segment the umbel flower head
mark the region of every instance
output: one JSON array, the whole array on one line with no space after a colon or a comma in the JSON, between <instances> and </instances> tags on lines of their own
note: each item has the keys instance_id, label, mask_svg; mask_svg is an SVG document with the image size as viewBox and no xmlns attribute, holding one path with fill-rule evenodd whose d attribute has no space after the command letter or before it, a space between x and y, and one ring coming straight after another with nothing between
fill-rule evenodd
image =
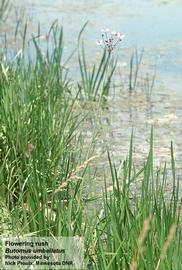
<instances>
[{"instance_id":1,"label":"umbel flower head","mask_svg":"<svg viewBox=\"0 0 182 270\"><path fill-rule=\"evenodd\" d=\"M119 32L111 31L107 28L101 30L102 39L97 41L96 40L96 45L101 46L103 48L104 48L110 53L115 49L119 42L120 42L124 39L125 35L123 33Z\"/></svg>"}]
</instances>

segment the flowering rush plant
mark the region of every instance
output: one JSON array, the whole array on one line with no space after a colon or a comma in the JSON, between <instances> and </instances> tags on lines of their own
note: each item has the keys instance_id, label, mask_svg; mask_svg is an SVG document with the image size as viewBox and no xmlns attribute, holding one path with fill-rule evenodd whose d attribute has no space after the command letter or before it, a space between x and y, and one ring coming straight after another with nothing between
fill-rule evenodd
<instances>
[{"instance_id":1,"label":"flowering rush plant","mask_svg":"<svg viewBox=\"0 0 182 270\"><path fill-rule=\"evenodd\" d=\"M120 42L124 39L125 35L123 33L119 32L111 31L107 28L101 30L102 35L102 39L96 41L96 45L100 46L104 49L105 49L110 53L115 49L119 42Z\"/></svg>"}]
</instances>

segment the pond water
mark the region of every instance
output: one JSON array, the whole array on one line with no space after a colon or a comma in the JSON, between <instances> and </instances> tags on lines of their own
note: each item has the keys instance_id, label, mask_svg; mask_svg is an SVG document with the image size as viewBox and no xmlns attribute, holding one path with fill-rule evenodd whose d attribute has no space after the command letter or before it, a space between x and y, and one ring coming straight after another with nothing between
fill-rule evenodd
<instances>
[{"instance_id":1,"label":"pond water","mask_svg":"<svg viewBox=\"0 0 182 270\"><path fill-rule=\"evenodd\" d=\"M27 0L26 2L21 0L15 0L17 7L24 8L26 18L30 18L30 27L33 33L37 28L37 23L40 22L41 26L45 31L49 29L53 21L58 20L63 26L66 45L74 47L80 30L86 21L89 21L84 37L86 41L86 50L91 53L99 49L95 45L95 40L100 39L100 29L107 27L113 30L125 32L126 38L122 46L121 50L132 49L137 46L139 48L144 48L152 54L157 59L158 65L158 69L166 73L178 75L182 75L182 36L181 32L182 18L182 5L176 1L158 1L136 0L114 0L110 1L96 0L65 1L61 0L54 1L44 0Z\"/></svg>"},{"instance_id":2,"label":"pond water","mask_svg":"<svg viewBox=\"0 0 182 270\"><path fill-rule=\"evenodd\" d=\"M179 1L173 1L121 0L123 1L115 0L110 1L104 0L59 0L55 1L45 0L27 0L26 3L22 0L15 0L14 4L18 11L23 8L25 14L25 18L29 18L29 32L37 32L37 24L39 21L42 28L42 32L46 33L53 21L57 20L62 24L64 29L65 49L65 54L69 56L76 45L78 34L85 22L89 22L83 34L87 56L93 62L93 54L97 58L101 51L95 44L95 40L100 39L100 29L109 27L112 30L121 31L125 33L126 37L118 49L119 67L122 76L117 75L118 81L118 86L115 90L115 93L110 97L104 110L99 110L96 105L88 105L86 109L92 107L89 121L90 131L85 131L88 142L93 133L92 129L96 122L99 127L99 133L96 154L101 154L107 149L111 150L113 158L117 164L126 157L128 149L131 132L133 127L134 133L134 156L137 164L139 164L144 161L144 157L147 152L150 134L150 126L154 125L155 146L154 144L155 162L157 167L161 161L169 160L170 156L170 145L171 139L174 143L175 154L180 174L181 172L182 159L181 155L182 147L182 54L182 33L181 29L182 21L182 3ZM146 71L152 74L156 66L157 75L154 88L150 101L140 83L136 90L129 94L128 87L129 60L132 52L136 47L140 50L144 48L145 52L142 67L143 75ZM103 159L99 159L99 165L103 167L107 159L106 155L102 155Z\"/></svg>"}]
</instances>

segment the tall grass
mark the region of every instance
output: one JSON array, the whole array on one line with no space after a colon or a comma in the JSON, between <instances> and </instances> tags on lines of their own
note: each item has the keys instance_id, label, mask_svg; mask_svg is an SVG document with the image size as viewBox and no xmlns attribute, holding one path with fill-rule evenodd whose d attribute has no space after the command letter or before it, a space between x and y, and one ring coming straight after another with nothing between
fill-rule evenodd
<instances>
[{"instance_id":1,"label":"tall grass","mask_svg":"<svg viewBox=\"0 0 182 270\"><path fill-rule=\"evenodd\" d=\"M131 144L128 158L123 165L123 170L121 175L118 174L117 169L112 162L110 155L108 154L113 190L108 192L106 187L102 196L103 203L102 215L97 217L97 222L95 230L95 248L91 255L93 269L128 269L132 270L137 269L182 269L181 224L181 206L179 192L179 180L176 178L175 165L173 154L173 147L171 144L171 157L173 181L173 186L170 197L165 196L167 176L166 165L160 169L156 174L153 167L153 135L151 135L149 154L143 167L137 172L134 168L134 164L132 158ZM142 181L141 186L138 190L134 189L132 183L136 183L140 178Z\"/></svg>"},{"instance_id":2,"label":"tall grass","mask_svg":"<svg viewBox=\"0 0 182 270\"><path fill-rule=\"evenodd\" d=\"M50 200L50 210L57 194L55 190L72 175L77 165L76 156L79 152L76 148L79 144L77 131L80 120L77 113L73 113L75 101L67 96L68 82L64 75L63 67L60 62L63 48L62 43L62 28L59 33L53 29L53 38L55 38L54 48L51 55L48 51L46 57L44 57L35 39L33 40L36 55L34 62L27 62L23 53L16 58L16 62L5 62L1 64L0 75L1 94L0 105L0 115L1 131L0 146L1 150L0 155L1 160L0 181L1 186L0 195L1 200L16 219L15 223L24 234L27 231L39 231L41 235L51 233L46 228L45 221L42 217L48 207L48 203ZM58 33L58 39L54 37Z\"/></svg>"}]
</instances>

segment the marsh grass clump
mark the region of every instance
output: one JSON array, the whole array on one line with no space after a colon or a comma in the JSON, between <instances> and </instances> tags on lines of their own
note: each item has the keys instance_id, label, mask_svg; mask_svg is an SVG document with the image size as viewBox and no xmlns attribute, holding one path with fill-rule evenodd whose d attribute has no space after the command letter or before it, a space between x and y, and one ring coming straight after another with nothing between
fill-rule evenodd
<instances>
[{"instance_id":1,"label":"marsh grass clump","mask_svg":"<svg viewBox=\"0 0 182 270\"><path fill-rule=\"evenodd\" d=\"M57 194L55 191L58 186L68 178L75 169L80 161L76 157L79 153L79 144L78 127L80 122L79 113L74 112L75 99L70 99L68 92L68 84L63 74L65 70L60 63L63 46L62 45L62 28L59 33L57 29L52 29L52 35L55 41L53 50L44 57L36 40L32 41L35 47L35 60L27 62L24 52L17 57L15 61L7 61L1 62L0 75L0 89L1 93L0 104L0 122L1 126L0 135L0 159L1 163L0 176L0 197L3 203L14 218L15 228L21 231L22 234L28 231L38 231L45 235L49 234L50 232L46 224L51 223L51 218L54 212L52 208ZM70 182L68 187L77 185L80 180L75 177L75 181ZM49 222L45 217L49 208L51 215ZM64 189L61 193L65 193Z\"/></svg>"},{"instance_id":2,"label":"marsh grass clump","mask_svg":"<svg viewBox=\"0 0 182 270\"><path fill-rule=\"evenodd\" d=\"M113 54L113 50L118 46L118 43L122 41L124 37L124 34L115 32L111 32L110 37L108 33L108 29L102 30L102 40L97 41L95 43L103 48L103 53L100 60L98 64L94 64L92 68L89 67L86 58L85 53L84 44L81 40L81 35L87 23L86 23L80 33L78 40L78 57L81 80L78 84L78 87L82 98L92 101L101 100L105 100L108 98L111 86L112 79L117 65L117 60Z\"/></svg>"},{"instance_id":3,"label":"marsh grass clump","mask_svg":"<svg viewBox=\"0 0 182 270\"><path fill-rule=\"evenodd\" d=\"M151 137L149 153L145 163L143 167L136 171L133 161L131 147L133 146L131 141L129 154L127 159L123 164L122 172L120 175L117 169L112 163L110 155L108 155L113 189L109 193L105 187L101 201L103 201L103 208L102 215L98 215L95 230L95 249L91 254L93 269L128 269L132 270L141 269L181 269L182 265L181 254L182 256L181 237L181 207L179 191L179 182L175 177L173 153L173 147L171 144L171 157L173 185L170 198L165 196L167 176L166 165L160 169L156 179L155 171L153 165L153 138ZM133 188L133 184L137 183L138 179L142 179L141 187L137 191Z\"/></svg>"},{"instance_id":4,"label":"marsh grass clump","mask_svg":"<svg viewBox=\"0 0 182 270\"><path fill-rule=\"evenodd\" d=\"M80 93L82 100L95 101L108 99L107 98L110 92L111 82L116 66L117 62L112 59L111 58L111 54L106 51L107 50L104 51L99 63L97 66L95 64L92 68L90 72L87 67L83 43L82 46L81 52L79 52L79 65L81 76L81 80L78 84L78 86Z\"/></svg>"}]
</instances>

